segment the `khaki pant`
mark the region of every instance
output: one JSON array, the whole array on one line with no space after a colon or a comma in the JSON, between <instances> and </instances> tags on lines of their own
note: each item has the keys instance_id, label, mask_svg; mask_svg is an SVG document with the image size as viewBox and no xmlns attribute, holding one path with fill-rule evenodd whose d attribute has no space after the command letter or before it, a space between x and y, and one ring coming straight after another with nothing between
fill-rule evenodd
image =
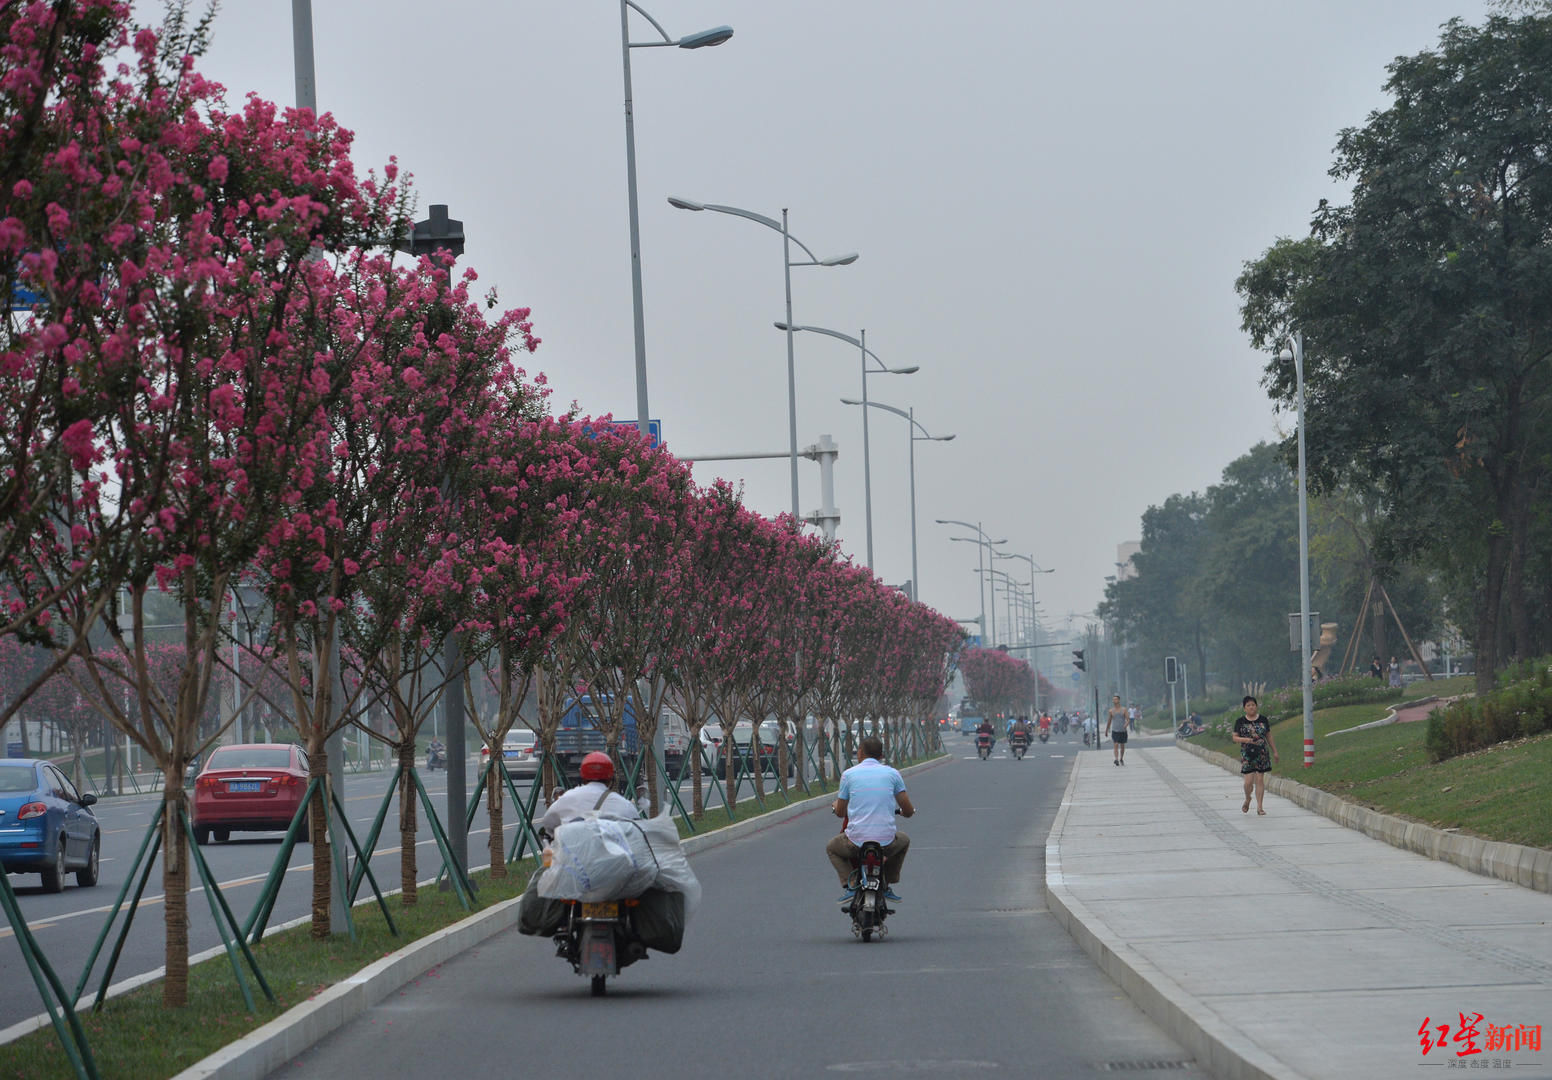
<instances>
[{"instance_id":1,"label":"khaki pant","mask_svg":"<svg viewBox=\"0 0 1552 1080\"><path fill-rule=\"evenodd\" d=\"M843 888L848 886L855 867L855 860L860 852L860 846L851 842L844 832L836 835L826 844L826 852ZM884 859L884 872L886 883L892 885L899 882L904 859L910 844L910 838L904 833L897 830L894 840L882 848Z\"/></svg>"}]
</instances>

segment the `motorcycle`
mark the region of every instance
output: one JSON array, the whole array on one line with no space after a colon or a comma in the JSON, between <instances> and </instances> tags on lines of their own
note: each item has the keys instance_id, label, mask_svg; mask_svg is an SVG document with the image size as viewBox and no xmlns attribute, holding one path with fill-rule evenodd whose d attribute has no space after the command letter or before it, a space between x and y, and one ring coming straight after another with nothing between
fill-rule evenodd
<instances>
[{"instance_id":1,"label":"motorcycle","mask_svg":"<svg viewBox=\"0 0 1552 1080\"><path fill-rule=\"evenodd\" d=\"M1012 755L1016 760L1021 760L1028 748L1028 737L1026 733L1015 731L1009 736L1009 748Z\"/></svg>"},{"instance_id":2,"label":"motorcycle","mask_svg":"<svg viewBox=\"0 0 1552 1080\"><path fill-rule=\"evenodd\" d=\"M428 771L440 768L446 771L447 763L445 749L437 747L430 747L427 751L426 767Z\"/></svg>"},{"instance_id":3,"label":"motorcycle","mask_svg":"<svg viewBox=\"0 0 1552 1080\"><path fill-rule=\"evenodd\" d=\"M887 888L884 879L884 860L881 845L872 840L861 845L859 853L854 861L856 865L852 881L853 895L845 910L850 915L853 934L864 942L870 942L876 933L881 939L889 933L883 922L890 913L884 894Z\"/></svg>"},{"instance_id":4,"label":"motorcycle","mask_svg":"<svg viewBox=\"0 0 1552 1080\"><path fill-rule=\"evenodd\" d=\"M1042 727L1039 733L1039 738L1042 743L1048 743L1050 736L1050 729L1048 728Z\"/></svg>"},{"instance_id":5,"label":"motorcycle","mask_svg":"<svg viewBox=\"0 0 1552 1080\"><path fill-rule=\"evenodd\" d=\"M978 756L983 760L989 759L993 744L993 738L990 734L978 734L976 739Z\"/></svg>"},{"instance_id":6,"label":"motorcycle","mask_svg":"<svg viewBox=\"0 0 1552 1080\"><path fill-rule=\"evenodd\" d=\"M1089 731L1085 729L1083 736L1083 744L1086 748L1091 745L1090 739L1091 737Z\"/></svg>"},{"instance_id":7,"label":"motorcycle","mask_svg":"<svg viewBox=\"0 0 1552 1080\"><path fill-rule=\"evenodd\" d=\"M570 914L567 925L554 936L557 955L571 964L575 973L589 977L591 996L605 997L608 978L618 974L621 969L647 956L647 948L634 936L629 917L629 909L637 905L639 900L626 899L591 903L569 900Z\"/></svg>"}]
</instances>

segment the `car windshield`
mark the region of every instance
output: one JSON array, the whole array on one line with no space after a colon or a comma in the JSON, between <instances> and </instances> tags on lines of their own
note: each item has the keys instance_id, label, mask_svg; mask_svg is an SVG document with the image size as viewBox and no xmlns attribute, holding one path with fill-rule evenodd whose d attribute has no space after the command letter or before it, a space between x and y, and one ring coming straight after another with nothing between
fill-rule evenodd
<instances>
[{"instance_id":1,"label":"car windshield","mask_svg":"<svg viewBox=\"0 0 1552 1080\"><path fill-rule=\"evenodd\" d=\"M284 746L274 747L257 746L259 747L229 747L216 750L211 756L208 768L213 770L220 769L284 768L290 765L290 749Z\"/></svg>"},{"instance_id":2,"label":"car windshield","mask_svg":"<svg viewBox=\"0 0 1552 1080\"><path fill-rule=\"evenodd\" d=\"M32 791L37 787L33 766L29 765L0 766L0 793L20 793Z\"/></svg>"}]
</instances>

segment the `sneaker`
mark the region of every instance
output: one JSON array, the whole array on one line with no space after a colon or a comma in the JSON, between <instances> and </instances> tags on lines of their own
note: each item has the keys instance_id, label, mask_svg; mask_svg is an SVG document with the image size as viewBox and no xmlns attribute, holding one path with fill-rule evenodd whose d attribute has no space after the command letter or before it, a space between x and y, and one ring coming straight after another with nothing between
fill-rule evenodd
<instances>
[{"instance_id":1,"label":"sneaker","mask_svg":"<svg viewBox=\"0 0 1552 1080\"><path fill-rule=\"evenodd\" d=\"M884 892L885 899L894 902L900 902L904 899L895 893L891 887L887 886Z\"/></svg>"},{"instance_id":2,"label":"sneaker","mask_svg":"<svg viewBox=\"0 0 1552 1080\"><path fill-rule=\"evenodd\" d=\"M851 888L846 888L843 893L835 902L844 904L849 903L853 900L856 895L856 890Z\"/></svg>"}]
</instances>

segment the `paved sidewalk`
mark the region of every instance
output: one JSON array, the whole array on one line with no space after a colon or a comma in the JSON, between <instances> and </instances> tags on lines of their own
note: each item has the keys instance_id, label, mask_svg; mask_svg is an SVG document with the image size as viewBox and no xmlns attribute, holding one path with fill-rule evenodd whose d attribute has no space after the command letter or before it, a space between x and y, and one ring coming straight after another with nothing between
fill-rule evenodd
<instances>
[{"instance_id":1,"label":"paved sidewalk","mask_svg":"<svg viewBox=\"0 0 1552 1080\"><path fill-rule=\"evenodd\" d=\"M1125 768L1113 767L1110 752L1079 754L1048 841L1045 871L1051 908L1090 954L1143 1008L1220 1080L1242 1077L1426 1077L1468 1066L1522 1079L1552 1076L1552 897L1391 847L1268 792L1265 817L1243 813L1240 777L1167 744L1130 747ZM1427 1017L1435 1039L1440 1023L1459 1033L1459 1014L1481 1014L1477 1056L1455 1057L1471 1045L1463 1040L1424 1054L1417 1031ZM1542 1027L1541 1050L1489 1048L1488 1026Z\"/></svg>"}]
</instances>

